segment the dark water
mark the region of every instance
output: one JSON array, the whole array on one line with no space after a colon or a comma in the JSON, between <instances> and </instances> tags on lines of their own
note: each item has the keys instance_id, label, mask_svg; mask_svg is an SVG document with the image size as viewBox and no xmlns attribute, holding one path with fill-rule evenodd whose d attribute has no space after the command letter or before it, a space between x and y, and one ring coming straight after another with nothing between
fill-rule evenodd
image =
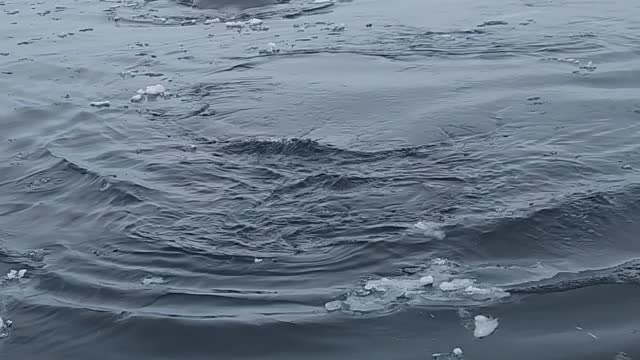
<instances>
[{"instance_id":1,"label":"dark water","mask_svg":"<svg viewBox=\"0 0 640 360\"><path fill-rule=\"evenodd\" d=\"M640 3L633 0L596 1L542 0L362 0L329 2L248 0L30 2L1 0L0 11L0 274L25 268L25 277L0 281L0 359L423 359L461 347L466 359L640 359L640 82ZM474 315L498 318L499 327L488 338L474 338ZM138 89L161 83L165 95L142 95L137 103L130 101ZM235 28L224 23L260 19ZM465 285L448 292L451 279ZM107 100L110 107L89 106Z\"/></svg>"}]
</instances>

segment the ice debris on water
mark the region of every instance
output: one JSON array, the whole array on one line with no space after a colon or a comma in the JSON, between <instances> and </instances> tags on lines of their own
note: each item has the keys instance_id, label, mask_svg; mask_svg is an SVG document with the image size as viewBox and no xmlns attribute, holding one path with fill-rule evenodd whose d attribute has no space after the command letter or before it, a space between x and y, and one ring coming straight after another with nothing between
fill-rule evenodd
<instances>
[{"instance_id":1,"label":"ice debris on water","mask_svg":"<svg viewBox=\"0 0 640 360\"><path fill-rule=\"evenodd\" d=\"M627 170L632 170L632 166L628 164L626 164L622 166L622 169Z\"/></svg>"},{"instance_id":2,"label":"ice debris on water","mask_svg":"<svg viewBox=\"0 0 640 360\"><path fill-rule=\"evenodd\" d=\"M150 97L165 96L167 91L165 87L160 84L152 85L148 86L144 89L139 89L136 94L131 98L131 102L139 102L146 98Z\"/></svg>"},{"instance_id":3,"label":"ice debris on water","mask_svg":"<svg viewBox=\"0 0 640 360\"><path fill-rule=\"evenodd\" d=\"M447 292L456 291L471 287L474 285L475 281L471 279L454 279L450 281L441 282L439 286L440 290Z\"/></svg>"},{"instance_id":4,"label":"ice debris on water","mask_svg":"<svg viewBox=\"0 0 640 360\"><path fill-rule=\"evenodd\" d=\"M90 106L95 107L108 107L110 106L110 102L108 101L95 101L97 102L92 102L91 101Z\"/></svg>"},{"instance_id":5,"label":"ice debris on water","mask_svg":"<svg viewBox=\"0 0 640 360\"><path fill-rule=\"evenodd\" d=\"M258 26L263 24L263 20L255 18L252 18L244 23L247 25L250 26Z\"/></svg>"},{"instance_id":6,"label":"ice debris on water","mask_svg":"<svg viewBox=\"0 0 640 360\"><path fill-rule=\"evenodd\" d=\"M491 318L484 315L478 315L474 317L475 326L474 333L474 337L481 338L486 337L492 334L496 330L499 325L498 319Z\"/></svg>"},{"instance_id":7,"label":"ice debris on water","mask_svg":"<svg viewBox=\"0 0 640 360\"><path fill-rule=\"evenodd\" d=\"M166 280L164 278L157 276L148 276L144 278L141 281L143 285L166 284Z\"/></svg>"},{"instance_id":8,"label":"ice debris on water","mask_svg":"<svg viewBox=\"0 0 640 360\"><path fill-rule=\"evenodd\" d=\"M259 258L254 258L254 263L260 263L264 260L263 259Z\"/></svg>"},{"instance_id":9,"label":"ice debris on water","mask_svg":"<svg viewBox=\"0 0 640 360\"><path fill-rule=\"evenodd\" d=\"M147 86L144 92L146 95L150 95L154 96L159 95L163 95L166 91L165 87L162 85L158 84L158 85Z\"/></svg>"},{"instance_id":10,"label":"ice debris on water","mask_svg":"<svg viewBox=\"0 0 640 360\"><path fill-rule=\"evenodd\" d=\"M6 278L6 279L10 280L19 279L23 278L26 274L27 270L26 269L22 269L20 270L11 270L7 273Z\"/></svg>"},{"instance_id":11,"label":"ice debris on water","mask_svg":"<svg viewBox=\"0 0 640 360\"><path fill-rule=\"evenodd\" d=\"M436 360L462 360L463 358L463 352L461 348L455 348L449 353L438 353L432 354L433 359Z\"/></svg>"},{"instance_id":12,"label":"ice debris on water","mask_svg":"<svg viewBox=\"0 0 640 360\"><path fill-rule=\"evenodd\" d=\"M210 25L215 23L219 23L222 21L218 18L213 18L215 19L209 19L205 20L204 24L206 25Z\"/></svg>"},{"instance_id":13,"label":"ice debris on water","mask_svg":"<svg viewBox=\"0 0 640 360\"><path fill-rule=\"evenodd\" d=\"M276 54L280 52L280 50L276 44L272 42L271 42L267 44L267 48L259 51L260 54Z\"/></svg>"},{"instance_id":14,"label":"ice debris on water","mask_svg":"<svg viewBox=\"0 0 640 360\"><path fill-rule=\"evenodd\" d=\"M438 223L434 222L424 221L420 221L414 224L414 228L422 231L425 236L433 238L437 240L442 240L446 237L446 233L442 229L442 225Z\"/></svg>"},{"instance_id":15,"label":"ice debris on water","mask_svg":"<svg viewBox=\"0 0 640 360\"><path fill-rule=\"evenodd\" d=\"M11 326L12 326L13 322L10 320L3 320L2 316L1 318L0 316L0 338L4 338L8 336L8 331Z\"/></svg>"},{"instance_id":16,"label":"ice debris on water","mask_svg":"<svg viewBox=\"0 0 640 360\"><path fill-rule=\"evenodd\" d=\"M329 312L331 312L336 311L341 309L343 305L343 302L338 300L336 301L327 302L325 305L325 309Z\"/></svg>"}]
</instances>

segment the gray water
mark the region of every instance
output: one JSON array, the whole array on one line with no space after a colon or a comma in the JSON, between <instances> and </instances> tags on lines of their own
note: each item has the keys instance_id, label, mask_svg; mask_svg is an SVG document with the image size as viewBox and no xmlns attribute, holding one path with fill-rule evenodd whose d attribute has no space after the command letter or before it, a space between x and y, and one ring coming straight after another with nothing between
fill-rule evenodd
<instances>
[{"instance_id":1,"label":"gray water","mask_svg":"<svg viewBox=\"0 0 640 360\"><path fill-rule=\"evenodd\" d=\"M329 2L248 0L62 1L55 3L0 0L0 275L9 274L0 281L0 359L427 359L460 346L466 359L640 359L640 224L640 39L640 5L637 1L499 0L361 0ZM499 327L487 338L474 337L476 314L498 319ZM163 94L134 96L154 85L163 85ZM13 278L9 270L27 270L23 278ZM452 279L467 285L449 289Z\"/></svg>"}]
</instances>

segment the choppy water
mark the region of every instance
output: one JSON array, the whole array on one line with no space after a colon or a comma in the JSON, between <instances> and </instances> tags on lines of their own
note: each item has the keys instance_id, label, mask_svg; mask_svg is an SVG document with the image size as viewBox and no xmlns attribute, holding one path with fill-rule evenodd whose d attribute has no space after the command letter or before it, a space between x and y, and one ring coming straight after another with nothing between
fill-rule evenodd
<instances>
[{"instance_id":1,"label":"choppy water","mask_svg":"<svg viewBox=\"0 0 640 360\"><path fill-rule=\"evenodd\" d=\"M0 12L0 275L25 268L24 278L13 274L0 282L0 354L3 359L423 359L461 347L466 359L640 359L640 224L640 39L640 5L637 1L501 0L361 0L332 2L244 0L154 1L61 1L56 3L1 0ZM474 337L474 315L496 317L501 325L482 340ZM142 95L131 101L139 89L160 84L167 90L163 95ZM109 107L89 105L108 100Z\"/></svg>"}]
</instances>

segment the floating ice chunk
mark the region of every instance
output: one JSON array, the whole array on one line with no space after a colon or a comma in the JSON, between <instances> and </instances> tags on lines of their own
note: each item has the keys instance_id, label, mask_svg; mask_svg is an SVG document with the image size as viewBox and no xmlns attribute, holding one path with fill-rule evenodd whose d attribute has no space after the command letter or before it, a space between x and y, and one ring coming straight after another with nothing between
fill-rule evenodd
<instances>
[{"instance_id":1,"label":"floating ice chunk","mask_svg":"<svg viewBox=\"0 0 640 360\"><path fill-rule=\"evenodd\" d=\"M226 22L225 24L227 28L241 28L245 26L245 23L241 22L236 22L230 21L232 22Z\"/></svg>"},{"instance_id":2,"label":"floating ice chunk","mask_svg":"<svg viewBox=\"0 0 640 360\"><path fill-rule=\"evenodd\" d=\"M263 20L255 18L252 18L244 23L247 25L250 26L258 26L263 24Z\"/></svg>"},{"instance_id":3,"label":"floating ice chunk","mask_svg":"<svg viewBox=\"0 0 640 360\"><path fill-rule=\"evenodd\" d=\"M10 326L11 328L12 322L9 320L3 320L0 316L0 338L4 338L8 336L8 330Z\"/></svg>"},{"instance_id":4,"label":"floating ice chunk","mask_svg":"<svg viewBox=\"0 0 640 360\"><path fill-rule=\"evenodd\" d=\"M137 94L135 95L131 98L131 102L139 102L143 100L143 96L141 94Z\"/></svg>"},{"instance_id":5,"label":"floating ice chunk","mask_svg":"<svg viewBox=\"0 0 640 360\"><path fill-rule=\"evenodd\" d=\"M420 221L413 225L417 229L423 231L426 236L434 238L438 240L443 240L446 236L445 232L442 229L442 225L438 223L425 221Z\"/></svg>"},{"instance_id":6,"label":"floating ice chunk","mask_svg":"<svg viewBox=\"0 0 640 360\"><path fill-rule=\"evenodd\" d=\"M439 286L440 290L447 292L456 291L464 289L470 287L474 284L475 281L471 279L454 279L454 280L446 282L442 282Z\"/></svg>"},{"instance_id":7,"label":"floating ice chunk","mask_svg":"<svg viewBox=\"0 0 640 360\"><path fill-rule=\"evenodd\" d=\"M343 302L339 300L337 300L335 301L327 302L325 305L325 309L329 312L337 311L343 308Z\"/></svg>"},{"instance_id":8,"label":"floating ice chunk","mask_svg":"<svg viewBox=\"0 0 640 360\"><path fill-rule=\"evenodd\" d=\"M254 258L254 263L260 263L264 260L259 258Z\"/></svg>"},{"instance_id":9,"label":"floating ice chunk","mask_svg":"<svg viewBox=\"0 0 640 360\"><path fill-rule=\"evenodd\" d=\"M215 23L219 23L222 21L218 18L213 18L215 19L209 19L205 20L204 24L207 25L213 24Z\"/></svg>"},{"instance_id":10,"label":"floating ice chunk","mask_svg":"<svg viewBox=\"0 0 640 360\"><path fill-rule=\"evenodd\" d=\"M626 164L622 166L622 169L627 170L632 170L632 166L628 164Z\"/></svg>"},{"instance_id":11,"label":"floating ice chunk","mask_svg":"<svg viewBox=\"0 0 640 360\"><path fill-rule=\"evenodd\" d=\"M159 84L157 85L147 86L145 90L145 94L155 96L164 94L166 91L165 87Z\"/></svg>"},{"instance_id":12,"label":"floating ice chunk","mask_svg":"<svg viewBox=\"0 0 640 360\"><path fill-rule=\"evenodd\" d=\"M375 280L370 280L365 283L364 289L369 291L388 292L386 291L400 292L400 295L412 290L417 290L425 286L431 285L434 279L430 276L426 276L419 279L407 279L397 278L395 279L383 278Z\"/></svg>"},{"instance_id":13,"label":"floating ice chunk","mask_svg":"<svg viewBox=\"0 0 640 360\"><path fill-rule=\"evenodd\" d=\"M450 353L437 353L432 355L433 359L436 360L459 360L463 359L462 354L463 356L463 352L460 348L456 348Z\"/></svg>"},{"instance_id":14,"label":"floating ice chunk","mask_svg":"<svg viewBox=\"0 0 640 360\"><path fill-rule=\"evenodd\" d=\"M483 288L474 286L468 286L463 292L473 298L488 299L499 299L511 296L508 292L502 289L494 287L487 288Z\"/></svg>"},{"instance_id":15,"label":"floating ice chunk","mask_svg":"<svg viewBox=\"0 0 640 360\"><path fill-rule=\"evenodd\" d=\"M275 54L280 52L280 50L276 44L272 42L271 42L267 44L267 48L262 50L260 50L260 54Z\"/></svg>"},{"instance_id":16,"label":"floating ice chunk","mask_svg":"<svg viewBox=\"0 0 640 360\"><path fill-rule=\"evenodd\" d=\"M26 274L27 270L26 269L22 269L20 270L11 270L7 273L6 278L6 279L10 280L19 279L23 278Z\"/></svg>"},{"instance_id":17,"label":"floating ice chunk","mask_svg":"<svg viewBox=\"0 0 640 360\"><path fill-rule=\"evenodd\" d=\"M158 276L148 276L144 278L141 281L143 285L163 284L167 283L165 282L167 281L163 278Z\"/></svg>"},{"instance_id":18,"label":"floating ice chunk","mask_svg":"<svg viewBox=\"0 0 640 360\"><path fill-rule=\"evenodd\" d=\"M96 102L92 102L91 101L90 106L95 107L108 107L110 106L110 102L108 101L98 101Z\"/></svg>"},{"instance_id":19,"label":"floating ice chunk","mask_svg":"<svg viewBox=\"0 0 640 360\"><path fill-rule=\"evenodd\" d=\"M434 279L433 276L429 275L428 276L424 276L419 279L419 283L424 286L432 285L434 283Z\"/></svg>"},{"instance_id":20,"label":"floating ice chunk","mask_svg":"<svg viewBox=\"0 0 640 360\"><path fill-rule=\"evenodd\" d=\"M497 328L499 324L498 319L491 318L483 315L478 315L474 317L475 326L474 337L481 338L486 337L492 334Z\"/></svg>"},{"instance_id":21,"label":"floating ice chunk","mask_svg":"<svg viewBox=\"0 0 640 360\"><path fill-rule=\"evenodd\" d=\"M322 4L329 3L333 2L333 0L314 0L313 3L316 4Z\"/></svg>"}]
</instances>

